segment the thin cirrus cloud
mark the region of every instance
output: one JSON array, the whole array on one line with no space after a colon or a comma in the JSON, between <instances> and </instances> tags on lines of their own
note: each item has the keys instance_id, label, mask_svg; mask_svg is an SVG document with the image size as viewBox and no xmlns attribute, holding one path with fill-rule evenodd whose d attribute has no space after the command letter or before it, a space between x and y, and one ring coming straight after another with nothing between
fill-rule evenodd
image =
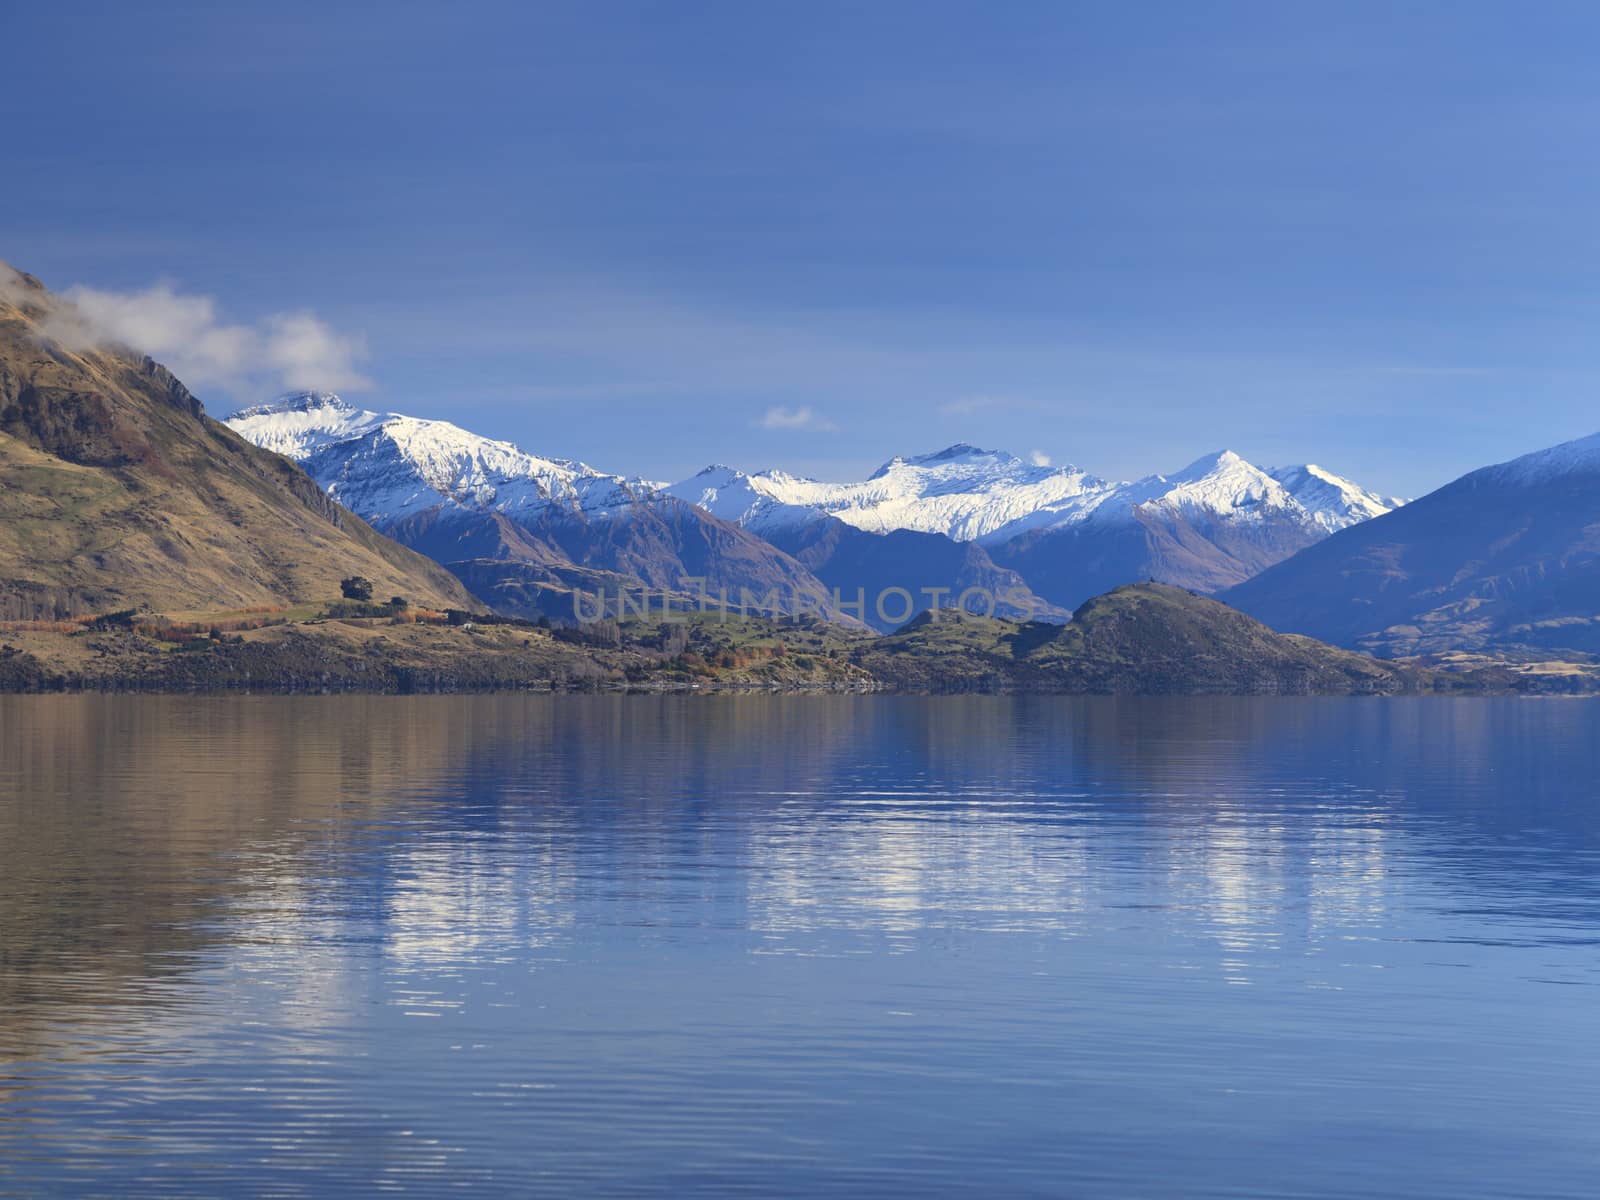
<instances>
[{"instance_id":1,"label":"thin cirrus cloud","mask_svg":"<svg viewBox=\"0 0 1600 1200\"><path fill-rule=\"evenodd\" d=\"M828 432L836 431L838 427L832 420L820 414L810 406L794 407L774 406L768 409L757 424L762 429L775 431Z\"/></svg>"},{"instance_id":2,"label":"thin cirrus cloud","mask_svg":"<svg viewBox=\"0 0 1600 1200\"><path fill-rule=\"evenodd\" d=\"M49 334L70 347L120 343L160 360L192 387L219 386L238 393L264 386L292 389L358 390L372 385L356 364L366 351L362 339L337 332L309 310L273 314L253 324L226 323L213 296L182 293L165 280L142 290L127 293L75 285L62 293L68 302L49 315L45 327Z\"/></svg>"}]
</instances>

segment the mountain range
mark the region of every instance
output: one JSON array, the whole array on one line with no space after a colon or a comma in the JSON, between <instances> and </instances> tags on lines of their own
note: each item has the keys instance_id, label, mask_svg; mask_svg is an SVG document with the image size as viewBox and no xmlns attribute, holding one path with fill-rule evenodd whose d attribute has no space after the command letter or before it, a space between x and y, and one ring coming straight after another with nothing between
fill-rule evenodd
<instances>
[{"instance_id":1,"label":"mountain range","mask_svg":"<svg viewBox=\"0 0 1600 1200\"><path fill-rule=\"evenodd\" d=\"M1406 504L1311 465L1265 470L1223 451L1175 472L1122 483L963 444L927 456L894 458L864 481L838 484L716 466L674 485L540 456L441 421L366 410L327 393L298 393L215 422L178 378L137 350L88 337L71 307L33 278L0 266L0 625L0 683L13 687L145 685L430 688L568 683L772 686L1290 691L1459 686L1411 664L1376 673L1326 643L1383 657L1434 656L1467 688L1580 689L1600 684L1600 434L1484 468ZM605 617L622 616L620 591L645 587L694 608L697 590L716 601L695 622L570 624L578 591L610 591ZM730 592L777 618L735 630L715 612ZM967 608L952 637L937 631L928 606ZM884 589L904 591L905 605L888 614L868 599Z\"/></svg>"},{"instance_id":2,"label":"mountain range","mask_svg":"<svg viewBox=\"0 0 1600 1200\"><path fill-rule=\"evenodd\" d=\"M713 587L844 599L843 610L885 629L938 602L1016 616L1061 620L1082 600L1123 583L1147 579L1215 593L1337 531L1400 505L1311 464L1263 472L1229 451L1210 455L1173 474L1115 483L1073 467L1041 467L963 443L926 456L893 459L862 483L829 484L772 471L749 473L718 465L678 484L663 484L536 455L440 421L361 409L332 394L304 392L230 415L228 425L255 443L295 459L336 499L394 538L446 564L485 600L513 612L562 606L563 588L636 582L670 591L686 577L710 578ZM908 597L880 607L877 600L896 588Z\"/></svg>"},{"instance_id":3,"label":"mountain range","mask_svg":"<svg viewBox=\"0 0 1600 1200\"><path fill-rule=\"evenodd\" d=\"M646 481L600 472L582 463L536 456L508 443L475 435L448 422L359 409L333 394L305 393L234 413L227 424L254 443L293 458L333 498L403 544L442 562L486 602L507 613L573 618L575 589L597 596L642 588L689 597L699 590L684 580L703 580L712 592L772 598L778 612L813 611L837 617L828 588L797 560L753 534L667 495Z\"/></svg>"},{"instance_id":4,"label":"mountain range","mask_svg":"<svg viewBox=\"0 0 1600 1200\"><path fill-rule=\"evenodd\" d=\"M957 444L933 454L891 459L861 483L832 484L796 477L777 470L748 473L717 465L668 490L724 518L764 532L821 511L866 531L880 533L904 529L943 534L957 541L1001 544L1026 534L1059 529L1092 520L1121 521L1132 508L1153 505L1208 514L1213 519L1263 520L1278 517L1331 532L1390 510L1404 501L1381 497L1313 465L1262 471L1228 450L1205 456L1173 475L1152 475L1130 482L1109 481L1072 466L1037 466L1004 452Z\"/></svg>"},{"instance_id":5,"label":"mountain range","mask_svg":"<svg viewBox=\"0 0 1600 1200\"><path fill-rule=\"evenodd\" d=\"M1050 604L1069 609L1116 585L1145 578L1209 593L1233 585L1339 529L1390 511L1404 501L1382 497L1312 464L1264 472L1228 450L1203 457L1173 475L1153 475L1129 482L1109 481L1074 467L1040 467L1003 452L959 444L931 455L892 459L860 483L828 484L773 471L749 474L718 465L668 490L781 544L795 528L826 514L867 533L924 532L981 548L996 567L1013 571Z\"/></svg>"},{"instance_id":6,"label":"mountain range","mask_svg":"<svg viewBox=\"0 0 1600 1200\"><path fill-rule=\"evenodd\" d=\"M1278 628L1389 656L1467 651L1600 652L1600 436L1596 434L1475 471L1395 511L1341 531L1223 594L1226 601Z\"/></svg>"}]
</instances>

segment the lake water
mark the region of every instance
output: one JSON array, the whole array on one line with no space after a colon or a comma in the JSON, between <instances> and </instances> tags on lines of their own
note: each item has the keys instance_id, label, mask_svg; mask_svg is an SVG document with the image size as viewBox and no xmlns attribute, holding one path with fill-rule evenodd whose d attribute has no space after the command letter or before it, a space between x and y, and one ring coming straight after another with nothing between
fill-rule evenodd
<instances>
[{"instance_id":1,"label":"lake water","mask_svg":"<svg viewBox=\"0 0 1600 1200\"><path fill-rule=\"evenodd\" d=\"M804 697L263 698L0 697L0 1195L781 1195L1594 1197L1600 1176L1600 702L1510 700L1126 700Z\"/></svg>"}]
</instances>

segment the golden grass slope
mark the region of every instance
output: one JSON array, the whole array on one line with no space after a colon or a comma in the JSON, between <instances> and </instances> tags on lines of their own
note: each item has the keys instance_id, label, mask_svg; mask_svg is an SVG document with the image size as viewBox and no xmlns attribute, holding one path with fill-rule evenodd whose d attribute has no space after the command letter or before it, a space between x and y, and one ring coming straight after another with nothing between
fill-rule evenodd
<instances>
[{"instance_id":1,"label":"golden grass slope","mask_svg":"<svg viewBox=\"0 0 1600 1200\"><path fill-rule=\"evenodd\" d=\"M469 595L442 567L380 535L326 497L295 464L251 445L204 413L198 401L162 366L125 348L65 344L53 331L65 306L34 279L0 266L8 286L0 289L0 618L45 618L139 606L166 610L298 603L337 596L340 578L358 574L373 580L377 592L435 606L471 607Z\"/></svg>"}]
</instances>

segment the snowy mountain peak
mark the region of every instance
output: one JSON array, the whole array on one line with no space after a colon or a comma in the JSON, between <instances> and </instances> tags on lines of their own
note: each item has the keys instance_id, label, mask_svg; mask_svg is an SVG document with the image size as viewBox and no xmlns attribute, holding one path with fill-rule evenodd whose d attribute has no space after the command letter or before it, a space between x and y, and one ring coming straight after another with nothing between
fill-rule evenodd
<instances>
[{"instance_id":1,"label":"snowy mountain peak","mask_svg":"<svg viewBox=\"0 0 1600 1200\"><path fill-rule=\"evenodd\" d=\"M1294 499L1305 508L1321 527L1332 532L1383 514L1407 503L1401 498L1381 496L1315 464L1304 464L1270 469L1268 473L1283 486Z\"/></svg>"},{"instance_id":2,"label":"snowy mountain peak","mask_svg":"<svg viewBox=\"0 0 1600 1200\"><path fill-rule=\"evenodd\" d=\"M1162 477L1176 483L1181 483L1239 471L1261 473L1232 450L1220 450L1200 457L1175 474Z\"/></svg>"},{"instance_id":3,"label":"snowy mountain peak","mask_svg":"<svg viewBox=\"0 0 1600 1200\"><path fill-rule=\"evenodd\" d=\"M1205 515L1209 519L1227 519L1257 522L1274 515L1296 523L1309 520L1282 485L1232 451L1224 450L1206 454L1172 475L1154 475L1127 484L1115 485L1088 517L1101 522L1122 517L1133 509L1151 506Z\"/></svg>"},{"instance_id":4,"label":"snowy mountain peak","mask_svg":"<svg viewBox=\"0 0 1600 1200\"><path fill-rule=\"evenodd\" d=\"M361 435L382 424L388 415L357 408L334 393L297 392L286 394L273 402L239 410L225 419L224 423L257 445L299 461L327 445Z\"/></svg>"},{"instance_id":5,"label":"snowy mountain peak","mask_svg":"<svg viewBox=\"0 0 1600 1200\"><path fill-rule=\"evenodd\" d=\"M1600 472L1600 432L1528 454L1486 469L1502 481L1524 485L1541 482L1552 478L1581 473Z\"/></svg>"},{"instance_id":6,"label":"snowy mountain peak","mask_svg":"<svg viewBox=\"0 0 1600 1200\"><path fill-rule=\"evenodd\" d=\"M353 406L336 393L313 391L296 391L283 394L271 402L238 410L230 416L227 420L294 412L307 412L325 408L355 410Z\"/></svg>"},{"instance_id":7,"label":"snowy mountain peak","mask_svg":"<svg viewBox=\"0 0 1600 1200\"><path fill-rule=\"evenodd\" d=\"M1072 466L1037 467L1005 452L961 443L930 454L895 457L861 483L829 484L770 471L750 474L714 467L668 491L722 517L758 531L799 524L825 514L874 533L902 529L941 533L959 541L1002 542L1023 533L1086 522L1130 520L1136 507L1158 505L1205 519L1254 523L1276 518L1298 527L1319 526L1327 532L1387 511L1396 505L1318 468L1293 468L1303 474L1285 482L1226 449L1202 456L1178 472L1122 483L1101 479Z\"/></svg>"},{"instance_id":8,"label":"snowy mountain peak","mask_svg":"<svg viewBox=\"0 0 1600 1200\"><path fill-rule=\"evenodd\" d=\"M331 393L302 392L235 413L226 422L247 439L296 459L339 500L369 519L390 523L412 514L449 506L514 514L553 506L576 514L601 515L666 494L759 534L799 528L828 516L874 534L902 530L942 534L956 541L999 545L1020 536L1077 526L1099 530L1118 522L1181 521L1201 529L1278 529L1331 532L1388 511L1399 504L1312 464L1263 471L1229 449L1206 454L1175 473L1116 483L1074 467L1034 465L1004 451L958 443L928 454L895 457L861 482L828 483L775 470L747 472L719 463L672 487L601 472L578 462L542 457L446 422L364 410ZM1600 462L1600 436L1517 461L1517 469L1581 460Z\"/></svg>"},{"instance_id":9,"label":"snowy mountain peak","mask_svg":"<svg viewBox=\"0 0 1600 1200\"><path fill-rule=\"evenodd\" d=\"M756 532L802 526L817 518L819 508L807 502L790 503L795 492L810 496L810 488L827 487L774 470L751 474L725 465L717 464L705 468L691 479L661 488L665 494L687 502L715 516Z\"/></svg>"},{"instance_id":10,"label":"snowy mountain peak","mask_svg":"<svg viewBox=\"0 0 1600 1200\"><path fill-rule=\"evenodd\" d=\"M248 440L297 460L336 499L369 520L389 521L442 506L514 512L552 505L590 515L611 512L656 492L653 485L597 471L580 462L545 458L525 452L513 444L477 435L449 422L359 409L331 393L299 393L234 414L224 422Z\"/></svg>"},{"instance_id":11,"label":"snowy mountain peak","mask_svg":"<svg viewBox=\"0 0 1600 1200\"><path fill-rule=\"evenodd\" d=\"M957 463L970 464L1015 461L1013 456L1002 451L985 449L966 443L956 443L942 450L910 457L896 456L893 462L904 466L927 467L947 463Z\"/></svg>"},{"instance_id":12,"label":"snowy mountain peak","mask_svg":"<svg viewBox=\"0 0 1600 1200\"><path fill-rule=\"evenodd\" d=\"M939 471L964 475L977 471L982 472L1011 469L1022 465L1021 460L1003 451L983 449L967 443L957 443L942 450L918 456L897 456L885 463L869 476L869 480L881 479L902 471Z\"/></svg>"}]
</instances>

